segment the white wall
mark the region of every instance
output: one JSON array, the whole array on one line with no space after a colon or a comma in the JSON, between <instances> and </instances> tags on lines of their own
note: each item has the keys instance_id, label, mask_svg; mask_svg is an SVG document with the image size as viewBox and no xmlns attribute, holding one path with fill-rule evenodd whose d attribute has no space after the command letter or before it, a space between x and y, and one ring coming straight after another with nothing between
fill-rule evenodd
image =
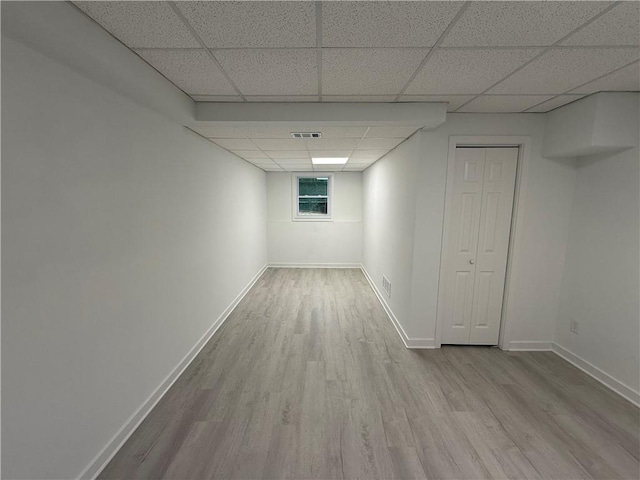
<instances>
[{"instance_id":1,"label":"white wall","mask_svg":"<svg viewBox=\"0 0 640 480\"><path fill-rule=\"evenodd\" d=\"M562 286L555 341L564 349L605 373L604 380L632 398L633 394L624 391L625 387L635 392L635 401L640 400L640 307L639 302L640 282L640 225L639 216L640 194L640 154L637 147L620 153L580 158L568 241L566 264ZM578 321L578 334L571 333L569 328L571 319ZM638 131L637 109L635 118L627 118L626 122L635 126L636 136Z\"/></svg>"},{"instance_id":2,"label":"white wall","mask_svg":"<svg viewBox=\"0 0 640 480\"><path fill-rule=\"evenodd\" d=\"M265 173L184 129L181 125L93 81L19 43L2 36L2 264L3 288L2 321L2 443L3 478L70 478L77 477L205 333L266 262L266 200Z\"/></svg>"},{"instance_id":3,"label":"white wall","mask_svg":"<svg viewBox=\"0 0 640 480\"><path fill-rule=\"evenodd\" d=\"M332 221L318 222L293 221L293 208L292 173L286 172L268 172L267 177L267 255L269 264L286 265L319 265L352 266L359 265L362 259L362 172L336 172L333 177L333 190Z\"/></svg>"},{"instance_id":4,"label":"white wall","mask_svg":"<svg viewBox=\"0 0 640 480\"><path fill-rule=\"evenodd\" d=\"M414 233L416 213L416 189L419 182L417 173L421 162L420 141L420 133L416 133L366 170L363 177L364 203L363 265L369 276L382 293L382 276L384 275L391 281L391 298L383 297L403 328L409 328L408 320L411 312L411 298L412 272L415 267L413 263ZM406 337L414 338L418 336L414 331L408 331Z\"/></svg>"},{"instance_id":5,"label":"white wall","mask_svg":"<svg viewBox=\"0 0 640 480\"><path fill-rule=\"evenodd\" d=\"M524 234L518 248L519 256L513 260L519 266L512 280L509 326L507 333L507 347L514 348L525 345L550 347L554 333L575 174L572 160L548 160L540 155L545 116L533 114L450 114L445 124L431 131L421 131L364 172L365 211L364 220L364 265L381 290L381 274L388 275L392 283L390 306L409 339L417 346L434 346L439 273L449 139L450 135L530 136L532 146L526 185L526 195L520 215Z\"/></svg>"}]
</instances>

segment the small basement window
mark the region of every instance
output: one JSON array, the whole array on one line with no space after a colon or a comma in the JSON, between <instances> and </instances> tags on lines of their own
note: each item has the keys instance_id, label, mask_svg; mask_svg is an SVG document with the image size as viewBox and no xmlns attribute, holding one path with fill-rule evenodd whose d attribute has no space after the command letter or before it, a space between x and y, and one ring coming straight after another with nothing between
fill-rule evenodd
<instances>
[{"instance_id":1,"label":"small basement window","mask_svg":"<svg viewBox=\"0 0 640 480\"><path fill-rule=\"evenodd\" d=\"M332 174L296 174L294 177L294 183L293 187L294 195L294 220L319 221L326 221L331 220L332 186L332 182L333 178Z\"/></svg>"}]
</instances>

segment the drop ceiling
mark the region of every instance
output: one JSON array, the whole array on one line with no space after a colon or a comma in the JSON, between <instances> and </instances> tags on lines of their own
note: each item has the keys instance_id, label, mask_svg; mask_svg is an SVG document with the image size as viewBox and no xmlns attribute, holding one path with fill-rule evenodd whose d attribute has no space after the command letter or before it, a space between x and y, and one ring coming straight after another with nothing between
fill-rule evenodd
<instances>
[{"instance_id":1,"label":"drop ceiling","mask_svg":"<svg viewBox=\"0 0 640 480\"><path fill-rule=\"evenodd\" d=\"M90 1L73 3L197 102L447 102L449 112L546 112L598 91L640 91L640 2L555 1L529 2L330 1L326 2L301 1L117 2ZM301 126L277 127L269 137L267 127L256 130L228 127L209 131L208 138L266 170L292 170L309 163L309 157L316 152L343 154L350 151L351 159L344 169L362 169L416 130L406 129L400 134L363 125L352 130L326 127L321 141L289 138L292 131L302 131Z\"/></svg>"}]
</instances>

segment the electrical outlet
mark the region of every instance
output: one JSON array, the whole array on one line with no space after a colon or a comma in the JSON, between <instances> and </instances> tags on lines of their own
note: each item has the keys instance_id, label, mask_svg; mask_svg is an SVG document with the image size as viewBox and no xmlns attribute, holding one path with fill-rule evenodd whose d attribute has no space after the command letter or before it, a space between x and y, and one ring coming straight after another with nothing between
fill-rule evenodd
<instances>
[{"instance_id":1,"label":"electrical outlet","mask_svg":"<svg viewBox=\"0 0 640 480\"><path fill-rule=\"evenodd\" d=\"M387 277L383 275L382 280L382 285L384 290L387 295L388 298L392 297L391 296L391 283Z\"/></svg>"},{"instance_id":2,"label":"electrical outlet","mask_svg":"<svg viewBox=\"0 0 640 480\"><path fill-rule=\"evenodd\" d=\"M578 334L578 327L579 325L577 320L572 319L570 322L570 331L575 334Z\"/></svg>"}]
</instances>

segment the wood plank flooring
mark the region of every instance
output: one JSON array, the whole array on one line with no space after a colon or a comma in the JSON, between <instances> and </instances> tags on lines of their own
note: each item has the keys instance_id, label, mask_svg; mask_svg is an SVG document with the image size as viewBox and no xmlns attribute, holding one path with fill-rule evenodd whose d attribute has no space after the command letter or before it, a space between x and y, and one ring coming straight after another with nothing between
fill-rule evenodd
<instances>
[{"instance_id":1,"label":"wood plank flooring","mask_svg":"<svg viewBox=\"0 0 640 480\"><path fill-rule=\"evenodd\" d=\"M430 478L445 479L589 479L640 478L639 410L551 352L511 353L488 347L447 347L437 350L406 350L360 270L310 269L269 269L98 478L139 479L396 479Z\"/></svg>"}]
</instances>

